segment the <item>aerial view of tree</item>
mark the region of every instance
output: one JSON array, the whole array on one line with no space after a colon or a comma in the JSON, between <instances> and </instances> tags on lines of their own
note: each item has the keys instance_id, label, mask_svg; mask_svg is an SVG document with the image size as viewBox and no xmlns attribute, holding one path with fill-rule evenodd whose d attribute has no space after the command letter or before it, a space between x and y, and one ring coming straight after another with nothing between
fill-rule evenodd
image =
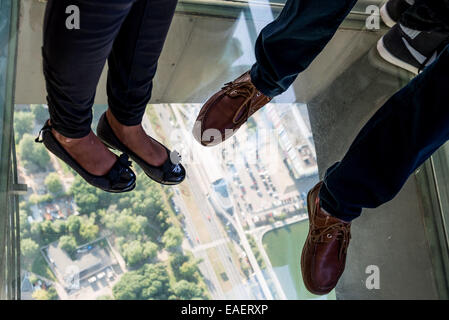
<instances>
[{"instance_id":1,"label":"aerial view of tree","mask_svg":"<svg viewBox=\"0 0 449 320\"><path fill-rule=\"evenodd\" d=\"M47 244L54 241L58 240L61 235L65 233L65 227L63 226L64 222L53 222L46 220L40 223L32 223L30 231L33 239L38 241L42 244Z\"/></svg>"},{"instance_id":2,"label":"aerial view of tree","mask_svg":"<svg viewBox=\"0 0 449 320\"><path fill-rule=\"evenodd\" d=\"M31 261L35 258L39 251L39 248L37 243L31 239L29 238L25 238L27 239L22 239L20 245L21 253L23 257L30 260Z\"/></svg>"},{"instance_id":3,"label":"aerial view of tree","mask_svg":"<svg viewBox=\"0 0 449 320\"><path fill-rule=\"evenodd\" d=\"M174 295L175 295L177 299L183 300L200 299L205 299L206 297L202 288L196 284L185 280L181 280L174 285L173 289Z\"/></svg>"},{"instance_id":4,"label":"aerial view of tree","mask_svg":"<svg viewBox=\"0 0 449 320\"><path fill-rule=\"evenodd\" d=\"M67 226L67 225L66 221L62 220L54 220L52 223L52 228L54 233L59 235L66 234Z\"/></svg>"},{"instance_id":5,"label":"aerial view of tree","mask_svg":"<svg viewBox=\"0 0 449 320\"><path fill-rule=\"evenodd\" d=\"M88 193L78 193L76 194L75 195L75 201L77 204L79 208L79 212L82 214L88 214L93 212L97 209L99 200L96 194Z\"/></svg>"},{"instance_id":6,"label":"aerial view of tree","mask_svg":"<svg viewBox=\"0 0 449 320\"><path fill-rule=\"evenodd\" d=\"M121 250L123 256L128 265L132 266L145 260L149 258L154 258L157 253L157 245L151 242L142 243L137 240L133 240L135 241L127 242L123 243Z\"/></svg>"},{"instance_id":7,"label":"aerial view of tree","mask_svg":"<svg viewBox=\"0 0 449 320\"><path fill-rule=\"evenodd\" d=\"M14 114L14 127L16 143L18 143L21 139L25 133L31 134L33 129L34 122L34 118L32 113L20 111Z\"/></svg>"},{"instance_id":8,"label":"aerial view of tree","mask_svg":"<svg viewBox=\"0 0 449 320\"><path fill-rule=\"evenodd\" d=\"M88 184L77 174L73 183L70 189L70 193L72 194L81 214L89 214L96 211L98 207L102 207L98 205L100 200L98 196L96 188Z\"/></svg>"},{"instance_id":9,"label":"aerial view of tree","mask_svg":"<svg viewBox=\"0 0 449 320\"><path fill-rule=\"evenodd\" d=\"M162 238L162 241L167 249L172 249L176 248L180 246L184 237L182 230L178 227L172 226L165 232Z\"/></svg>"},{"instance_id":10,"label":"aerial view of tree","mask_svg":"<svg viewBox=\"0 0 449 320\"><path fill-rule=\"evenodd\" d=\"M31 226L28 220L28 213L26 210L20 209L19 213L20 221L20 237L23 239L28 238L30 235L30 228Z\"/></svg>"},{"instance_id":11,"label":"aerial view of tree","mask_svg":"<svg viewBox=\"0 0 449 320\"><path fill-rule=\"evenodd\" d=\"M45 121L49 118L49 115L48 108L41 104L32 104L30 107L31 111L34 116L35 121L40 125L43 125Z\"/></svg>"},{"instance_id":12,"label":"aerial view of tree","mask_svg":"<svg viewBox=\"0 0 449 320\"><path fill-rule=\"evenodd\" d=\"M99 227L91 222L92 221L86 221L81 224L79 231L79 234L82 239L87 242L92 241L97 238L98 233L99 231Z\"/></svg>"},{"instance_id":13,"label":"aerial view of tree","mask_svg":"<svg viewBox=\"0 0 449 320\"><path fill-rule=\"evenodd\" d=\"M44 146L35 143L35 138L29 134L25 133L22 138L18 146L18 153L21 160L24 161L24 165L28 168L30 164L34 164L41 169L45 169L48 165L50 161L50 157L47 151Z\"/></svg>"},{"instance_id":14,"label":"aerial view of tree","mask_svg":"<svg viewBox=\"0 0 449 320\"><path fill-rule=\"evenodd\" d=\"M143 244L143 251L144 255L151 259L153 259L156 257L158 249L158 246L154 243L150 241L148 241Z\"/></svg>"},{"instance_id":15,"label":"aerial view of tree","mask_svg":"<svg viewBox=\"0 0 449 320\"><path fill-rule=\"evenodd\" d=\"M182 278L186 280L195 282L196 280L196 276L198 269L197 264L194 260L191 260L184 262L179 269L179 273Z\"/></svg>"},{"instance_id":16,"label":"aerial view of tree","mask_svg":"<svg viewBox=\"0 0 449 320\"><path fill-rule=\"evenodd\" d=\"M146 264L141 269L124 274L118 282L113 286L113 294L115 299L136 300L167 300L172 294L169 277L165 265L161 263L156 264Z\"/></svg>"},{"instance_id":17,"label":"aerial view of tree","mask_svg":"<svg viewBox=\"0 0 449 320\"><path fill-rule=\"evenodd\" d=\"M66 251L67 254L72 255L76 249L77 245L75 238L73 236L65 235L59 239L59 246L62 250Z\"/></svg>"},{"instance_id":18,"label":"aerial view of tree","mask_svg":"<svg viewBox=\"0 0 449 320\"><path fill-rule=\"evenodd\" d=\"M81 225L81 219L80 217L75 215L71 215L67 220L67 227L69 232L76 237L78 238Z\"/></svg>"},{"instance_id":19,"label":"aerial view of tree","mask_svg":"<svg viewBox=\"0 0 449 320\"><path fill-rule=\"evenodd\" d=\"M143 267L141 272L143 272L144 277L149 280L149 285L142 290L142 295L141 295L143 299L160 300L167 300L172 293L170 286L169 276L165 265L161 263L156 264L148 264Z\"/></svg>"},{"instance_id":20,"label":"aerial view of tree","mask_svg":"<svg viewBox=\"0 0 449 320\"><path fill-rule=\"evenodd\" d=\"M131 210L125 209L120 212L118 211L110 211L102 217L103 222L107 228L113 230L117 236L133 237L135 238L138 236L143 234L146 226L148 222L147 218L143 216L134 215Z\"/></svg>"},{"instance_id":21,"label":"aerial view of tree","mask_svg":"<svg viewBox=\"0 0 449 320\"><path fill-rule=\"evenodd\" d=\"M49 192L57 196L62 195L64 191L63 186L63 185L59 176L56 172L52 172L45 178L45 182L44 182Z\"/></svg>"},{"instance_id":22,"label":"aerial view of tree","mask_svg":"<svg viewBox=\"0 0 449 320\"><path fill-rule=\"evenodd\" d=\"M125 273L120 279L113 287L113 294L115 299L120 300L133 300L142 299L141 295L142 291L145 287L149 285L149 280L147 279L136 271L130 271L132 272Z\"/></svg>"}]
</instances>

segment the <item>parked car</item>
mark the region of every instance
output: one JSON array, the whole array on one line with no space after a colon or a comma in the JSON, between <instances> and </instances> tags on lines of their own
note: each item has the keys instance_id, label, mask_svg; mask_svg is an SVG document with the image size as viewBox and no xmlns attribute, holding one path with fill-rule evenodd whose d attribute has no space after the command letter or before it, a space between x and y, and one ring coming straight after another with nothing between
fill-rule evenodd
<instances>
[{"instance_id":1,"label":"parked car","mask_svg":"<svg viewBox=\"0 0 449 320\"><path fill-rule=\"evenodd\" d=\"M109 280L110 280L114 278L114 274L112 270L113 269L109 267L106 269L106 273Z\"/></svg>"}]
</instances>

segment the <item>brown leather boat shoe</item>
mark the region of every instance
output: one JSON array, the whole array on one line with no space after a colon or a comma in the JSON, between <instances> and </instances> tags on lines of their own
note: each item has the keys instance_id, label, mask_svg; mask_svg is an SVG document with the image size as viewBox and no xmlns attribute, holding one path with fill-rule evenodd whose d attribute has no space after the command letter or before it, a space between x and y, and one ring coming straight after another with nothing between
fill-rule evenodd
<instances>
[{"instance_id":1,"label":"brown leather boat shoe","mask_svg":"<svg viewBox=\"0 0 449 320\"><path fill-rule=\"evenodd\" d=\"M329 293L336 285L344 270L348 245L351 237L350 232L351 223L339 219L331 216L320 208L319 198L318 196L323 182L319 182L309 193L308 198L309 232L302 252L301 261L301 269L304 283L307 289L313 294L322 295Z\"/></svg>"},{"instance_id":2,"label":"brown leather boat shoe","mask_svg":"<svg viewBox=\"0 0 449 320\"><path fill-rule=\"evenodd\" d=\"M196 140L205 146L211 146L219 144L233 135L248 119L254 113L269 102L272 99L260 92L251 82L250 72L248 71L232 82L226 83L224 87L210 98L202 108L193 127L193 134Z\"/></svg>"}]
</instances>

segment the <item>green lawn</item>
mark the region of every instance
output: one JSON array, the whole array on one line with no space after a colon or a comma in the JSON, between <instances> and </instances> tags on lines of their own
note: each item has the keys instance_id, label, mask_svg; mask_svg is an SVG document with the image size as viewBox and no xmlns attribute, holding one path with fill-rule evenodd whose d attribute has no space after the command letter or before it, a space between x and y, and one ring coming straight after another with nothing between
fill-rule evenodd
<instances>
[{"instance_id":1,"label":"green lawn","mask_svg":"<svg viewBox=\"0 0 449 320\"><path fill-rule=\"evenodd\" d=\"M314 295L308 292L304 285L301 274L300 263L301 252L308 233L308 221L306 220L282 228L276 229L266 233L262 241L275 272L286 294L288 299L309 299L326 298ZM335 299L335 292L333 291L327 296L327 299Z\"/></svg>"},{"instance_id":2,"label":"green lawn","mask_svg":"<svg viewBox=\"0 0 449 320\"><path fill-rule=\"evenodd\" d=\"M43 256L40 253L39 255L33 262L32 266L31 271L36 274L54 281L56 281L56 279L53 273L49 267Z\"/></svg>"}]
</instances>

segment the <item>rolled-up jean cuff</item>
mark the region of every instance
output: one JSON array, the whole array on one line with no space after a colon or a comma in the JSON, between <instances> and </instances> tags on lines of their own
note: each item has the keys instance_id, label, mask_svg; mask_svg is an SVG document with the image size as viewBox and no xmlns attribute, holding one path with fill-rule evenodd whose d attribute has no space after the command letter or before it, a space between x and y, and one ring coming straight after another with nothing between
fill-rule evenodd
<instances>
[{"instance_id":1,"label":"rolled-up jean cuff","mask_svg":"<svg viewBox=\"0 0 449 320\"><path fill-rule=\"evenodd\" d=\"M265 95L271 98L272 98L283 93L285 91L279 87L275 87L271 86L265 82L261 76L259 76L259 66L256 62L252 67L250 72L251 80L251 81L257 89Z\"/></svg>"},{"instance_id":2,"label":"rolled-up jean cuff","mask_svg":"<svg viewBox=\"0 0 449 320\"><path fill-rule=\"evenodd\" d=\"M51 120L51 125L53 129L63 136L67 138L76 139L84 138L85 137L90 133L91 129L90 126L88 129L72 130L60 125L58 125L57 121L56 123Z\"/></svg>"},{"instance_id":3,"label":"rolled-up jean cuff","mask_svg":"<svg viewBox=\"0 0 449 320\"><path fill-rule=\"evenodd\" d=\"M92 117L83 122L87 123L76 127L73 125L66 125L71 122L65 121L59 117L53 105L49 102L48 107L49 105L50 120L52 128L56 131L62 135L67 138L76 139L82 138L88 135L91 131L91 127Z\"/></svg>"},{"instance_id":4,"label":"rolled-up jean cuff","mask_svg":"<svg viewBox=\"0 0 449 320\"><path fill-rule=\"evenodd\" d=\"M125 126L135 126L141 124L145 112L142 112L141 114L130 117L129 114L124 114L120 112L117 111L117 108L113 108L109 107L110 110L119 123Z\"/></svg>"}]
</instances>

